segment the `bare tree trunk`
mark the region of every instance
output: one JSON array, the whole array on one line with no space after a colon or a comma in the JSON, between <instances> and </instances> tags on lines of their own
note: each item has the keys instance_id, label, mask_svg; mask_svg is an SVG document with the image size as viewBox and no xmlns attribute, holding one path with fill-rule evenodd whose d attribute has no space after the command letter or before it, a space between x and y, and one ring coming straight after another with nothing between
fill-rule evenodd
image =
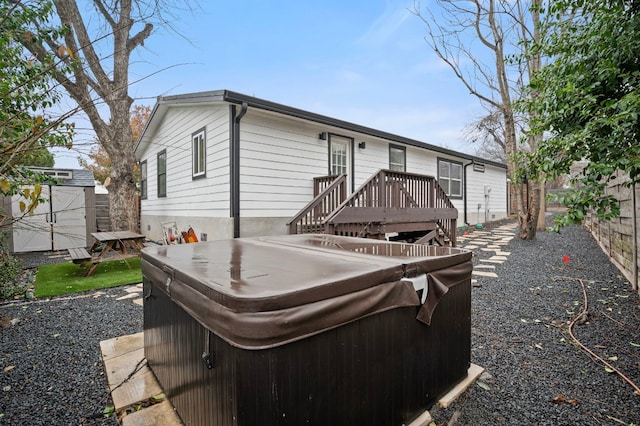
<instances>
[{"instance_id":1,"label":"bare tree trunk","mask_svg":"<svg viewBox=\"0 0 640 426\"><path fill-rule=\"evenodd\" d=\"M129 78L129 60L132 51L143 43L151 33L154 25L145 21L158 11L162 2L145 4L135 0L121 0L110 2L102 0L94 0L93 5L107 33L90 36L75 0L54 0L55 8L60 20L69 30L63 37L70 56L62 59L74 64L73 76L60 72L56 75L56 79L85 113L90 121L100 143L109 156L112 166L109 186L110 214L113 230L138 230L138 209L135 203L137 190L134 175L135 158L133 148L133 139L130 118L130 111L133 100L128 94ZM30 42L23 45L40 60L45 60L48 51L60 51L54 43ZM95 52L94 40L112 39L113 43L113 52ZM134 22L132 12L150 14L136 18L142 27L132 36ZM95 105L104 103L109 110L106 114ZM112 63L102 63L103 58L112 58Z\"/></svg>"},{"instance_id":2,"label":"bare tree trunk","mask_svg":"<svg viewBox=\"0 0 640 426\"><path fill-rule=\"evenodd\" d=\"M540 10L531 10L531 16L527 15L529 8L520 0L512 2L504 2L493 0L439 0L437 3L441 9L437 16L430 11L431 7L425 10L426 19L417 8L413 13L422 19L427 26L428 36L426 40L434 51L452 70L456 76L475 97L486 107L499 112L503 123L503 138L507 161L507 176L513 183L516 173L517 165L514 158L519 149L515 115L512 104L512 96L521 96L522 83L528 78L524 68L519 66L517 70L509 69L504 45L523 46L522 55L527 57L529 76L533 69L539 69L541 57L530 54L527 41L540 36L539 29ZM540 204L539 187L530 176L530 189L527 194L528 200L523 200L524 194L518 183L514 183L516 201L520 227L519 236L524 239L535 239ZM472 36L485 51L472 51L469 40ZM492 62L490 66L483 63L485 57L491 58ZM533 0L534 6L540 6L540 0ZM532 200L532 194L538 194L538 199ZM510 70L518 75L509 77ZM466 64L472 64L470 71L466 68Z\"/></svg>"}]
</instances>

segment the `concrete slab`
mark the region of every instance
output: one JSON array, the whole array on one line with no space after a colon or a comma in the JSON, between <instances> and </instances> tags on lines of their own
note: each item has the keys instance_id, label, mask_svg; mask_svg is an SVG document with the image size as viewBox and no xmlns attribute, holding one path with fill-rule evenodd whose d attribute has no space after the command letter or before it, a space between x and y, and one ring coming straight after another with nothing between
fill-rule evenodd
<instances>
[{"instance_id":1,"label":"concrete slab","mask_svg":"<svg viewBox=\"0 0 640 426\"><path fill-rule=\"evenodd\" d=\"M151 371L146 365L144 358L144 336L141 332L133 335L119 337L100 342L107 379L116 412L146 400L155 395L162 393L162 389Z\"/></svg>"},{"instance_id":2,"label":"concrete slab","mask_svg":"<svg viewBox=\"0 0 640 426\"><path fill-rule=\"evenodd\" d=\"M429 412L427 410L423 413L417 418L408 425L409 426L427 426L432 422L432 418Z\"/></svg>"},{"instance_id":3,"label":"concrete slab","mask_svg":"<svg viewBox=\"0 0 640 426\"><path fill-rule=\"evenodd\" d=\"M177 426L182 424L182 423L171 405L166 399L160 403L148 407L123 417L121 421L122 426L140 426L173 425Z\"/></svg>"},{"instance_id":4,"label":"concrete slab","mask_svg":"<svg viewBox=\"0 0 640 426\"><path fill-rule=\"evenodd\" d=\"M472 363L468 370L467 376L455 386L455 387L439 400L439 404L442 408L446 408L450 406L472 383L481 375L484 370L484 368Z\"/></svg>"},{"instance_id":5,"label":"concrete slab","mask_svg":"<svg viewBox=\"0 0 640 426\"><path fill-rule=\"evenodd\" d=\"M504 261L508 260L508 257L504 256L495 255L491 257L490 256L489 260L495 260Z\"/></svg>"},{"instance_id":6,"label":"concrete slab","mask_svg":"<svg viewBox=\"0 0 640 426\"><path fill-rule=\"evenodd\" d=\"M492 272L487 272L483 271L473 270L472 273L472 275L478 276L489 277L498 277L498 275L496 273Z\"/></svg>"},{"instance_id":7,"label":"concrete slab","mask_svg":"<svg viewBox=\"0 0 640 426\"><path fill-rule=\"evenodd\" d=\"M141 295L137 292L135 293L129 293L123 296L117 298L116 300L120 301L123 300L136 298L140 296Z\"/></svg>"},{"instance_id":8,"label":"concrete slab","mask_svg":"<svg viewBox=\"0 0 640 426\"><path fill-rule=\"evenodd\" d=\"M474 268L487 269L495 269L495 267L494 265L478 264L479 265L474 265Z\"/></svg>"},{"instance_id":9,"label":"concrete slab","mask_svg":"<svg viewBox=\"0 0 640 426\"><path fill-rule=\"evenodd\" d=\"M140 306L143 306L143 299L141 298L137 298L139 299L136 299L132 302Z\"/></svg>"},{"instance_id":10,"label":"concrete slab","mask_svg":"<svg viewBox=\"0 0 640 426\"><path fill-rule=\"evenodd\" d=\"M144 347L144 331L130 335L123 336L101 341L100 345L103 361L137 350Z\"/></svg>"},{"instance_id":11,"label":"concrete slab","mask_svg":"<svg viewBox=\"0 0 640 426\"><path fill-rule=\"evenodd\" d=\"M478 246L474 245L469 245L462 247L469 250L473 250L478 248Z\"/></svg>"},{"instance_id":12,"label":"concrete slab","mask_svg":"<svg viewBox=\"0 0 640 426\"><path fill-rule=\"evenodd\" d=\"M501 251L501 249L482 248L481 248L481 250L489 252L496 252L494 253L498 256L507 256L511 254L510 252L505 252Z\"/></svg>"},{"instance_id":13,"label":"concrete slab","mask_svg":"<svg viewBox=\"0 0 640 426\"><path fill-rule=\"evenodd\" d=\"M138 293L142 291L142 289L136 286L130 286L123 288L123 290L128 293L132 293L136 292Z\"/></svg>"},{"instance_id":14,"label":"concrete slab","mask_svg":"<svg viewBox=\"0 0 640 426\"><path fill-rule=\"evenodd\" d=\"M498 264L503 264L504 262L503 260L499 260L485 259L480 259L480 262L484 262Z\"/></svg>"}]
</instances>

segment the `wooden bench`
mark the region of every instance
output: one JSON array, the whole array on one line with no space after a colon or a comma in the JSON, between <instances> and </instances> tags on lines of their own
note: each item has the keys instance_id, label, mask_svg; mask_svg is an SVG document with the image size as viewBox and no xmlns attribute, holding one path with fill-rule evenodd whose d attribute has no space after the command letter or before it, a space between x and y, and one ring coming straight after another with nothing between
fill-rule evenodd
<instances>
[{"instance_id":1,"label":"wooden bench","mask_svg":"<svg viewBox=\"0 0 640 426\"><path fill-rule=\"evenodd\" d=\"M92 259L91 254L84 248L69 248L68 251L73 263L82 264L86 263Z\"/></svg>"}]
</instances>

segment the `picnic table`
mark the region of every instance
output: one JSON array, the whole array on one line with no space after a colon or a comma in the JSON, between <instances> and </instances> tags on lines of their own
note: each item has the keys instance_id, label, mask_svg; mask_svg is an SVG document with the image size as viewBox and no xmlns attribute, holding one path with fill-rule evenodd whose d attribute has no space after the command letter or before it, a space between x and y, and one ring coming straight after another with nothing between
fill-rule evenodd
<instances>
[{"instance_id":1,"label":"picnic table","mask_svg":"<svg viewBox=\"0 0 640 426\"><path fill-rule=\"evenodd\" d=\"M115 257L125 260L128 258L139 256L140 250L144 247L143 243L146 236L130 231L113 231L111 232L96 232L91 234L95 241L91 248L88 251L83 248L73 248L68 250L73 262L85 266L91 263L91 266L84 272L83 276L90 276L96 268L99 263L106 260L111 260Z\"/></svg>"}]
</instances>

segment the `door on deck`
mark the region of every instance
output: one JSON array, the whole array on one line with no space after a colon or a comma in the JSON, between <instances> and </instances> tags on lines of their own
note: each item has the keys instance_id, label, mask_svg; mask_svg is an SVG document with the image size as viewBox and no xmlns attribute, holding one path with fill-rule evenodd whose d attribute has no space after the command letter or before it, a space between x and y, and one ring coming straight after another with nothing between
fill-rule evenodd
<instances>
[{"instance_id":1,"label":"door on deck","mask_svg":"<svg viewBox=\"0 0 640 426\"><path fill-rule=\"evenodd\" d=\"M333 134L329 134L329 174L334 175L347 174L347 192L353 192L353 139L346 137Z\"/></svg>"}]
</instances>

